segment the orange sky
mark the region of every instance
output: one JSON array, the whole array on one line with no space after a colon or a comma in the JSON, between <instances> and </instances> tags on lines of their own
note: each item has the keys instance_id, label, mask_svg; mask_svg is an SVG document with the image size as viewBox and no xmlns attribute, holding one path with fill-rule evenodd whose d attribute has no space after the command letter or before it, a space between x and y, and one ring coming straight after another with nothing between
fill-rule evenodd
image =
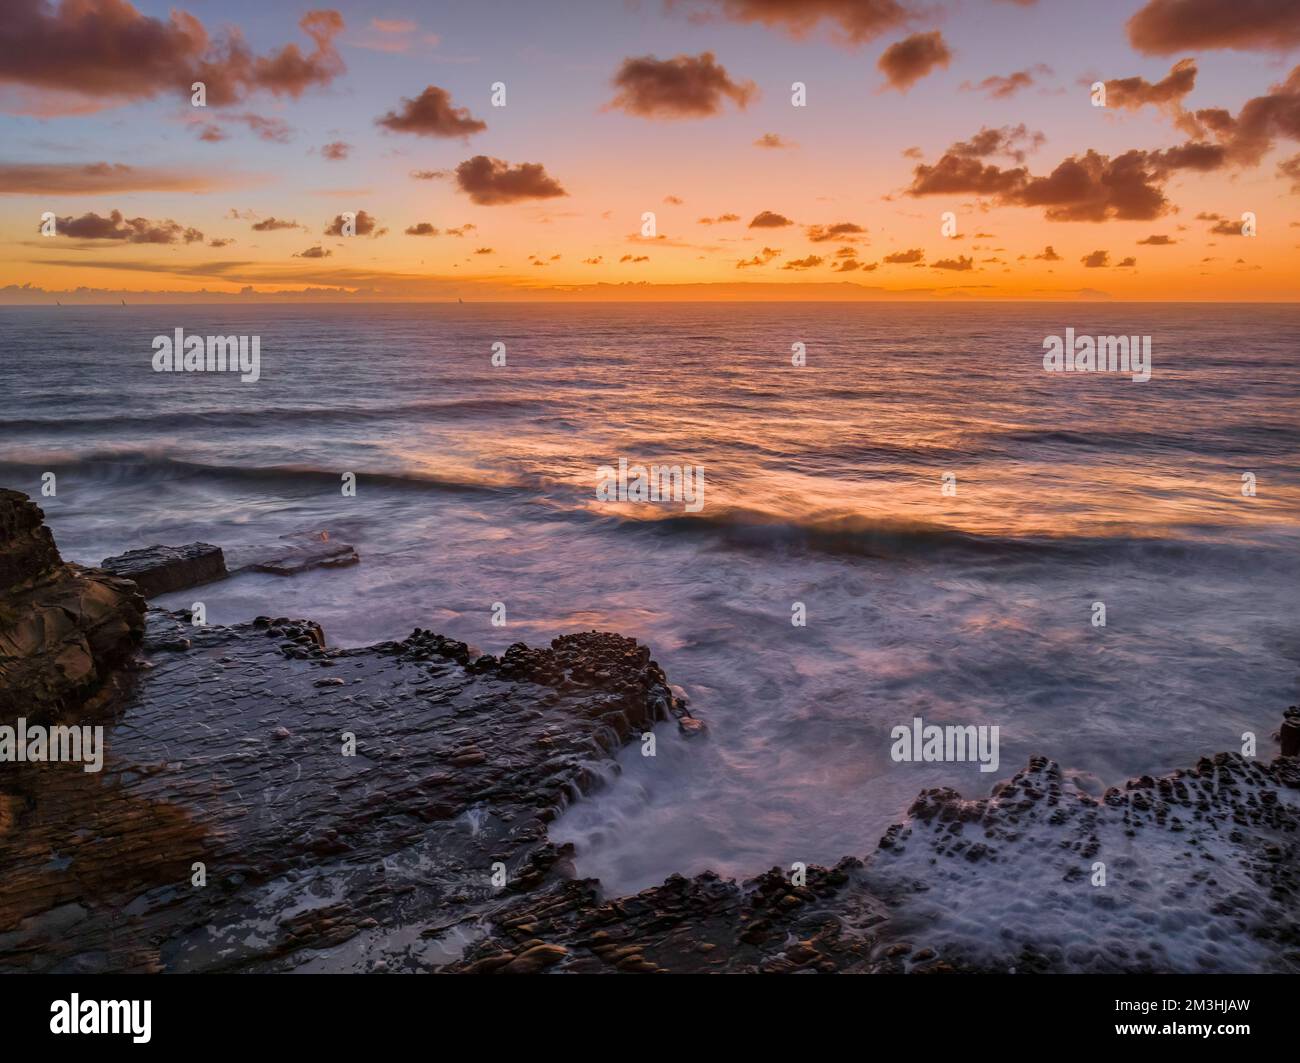
<instances>
[{"instance_id":1,"label":"orange sky","mask_svg":"<svg viewBox=\"0 0 1300 1063\"><path fill-rule=\"evenodd\" d=\"M450 5L440 25L420 6L313 12L230 4L230 26L174 14L161 3L62 5L20 0L0 70L0 119L8 149L0 168L0 302L221 298L482 299L805 299L916 298L1294 301L1300 240L1300 76L1292 75L1300 26L1291 3L1266 4L1249 28L1213 29L1222 0L1159 0L1077 5L981 3L910 9L906 4L698 2L692 19L675 5L572 4L564 26L529 4ZM112 41L158 37L159 61L122 61ZM343 236L335 220L348 211L373 221L373 230ZM86 8L97 18L94 47L73 31ZM208 87L206 107L190 105L193 79ZM1106 83L1108 105L1093 107L1091 84ZM654 236L641 236L646 211L654 214ZM805 85L806 103L794 106L793 84ZM45 214L54 215L54 236L40 233ZM1256 235L1240 233L1249 211Z\"/></svg>"}]
</instances>

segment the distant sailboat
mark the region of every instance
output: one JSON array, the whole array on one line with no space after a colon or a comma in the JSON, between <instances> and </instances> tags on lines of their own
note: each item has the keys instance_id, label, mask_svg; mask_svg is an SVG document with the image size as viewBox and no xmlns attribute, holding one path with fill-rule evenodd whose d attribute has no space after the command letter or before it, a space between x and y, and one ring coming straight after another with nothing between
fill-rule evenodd
<instances>
[{"instance_id":1,"label":"distant sailboat","mask_svg":"<svg viewBox=\"0 0 1300 1063\"><path fill-rule=\"evenodd\" d=\"M123 298L121 301L121 304L124 308L126 305L125 301Z\"/></svg>"},{"instance_id":2,"label":"distant sailboat","mask_svg":"<svg viewBox=\"0 0 1300 1063\"><path fill-rule=\"evenodd\" d=\"M458 296L458 303L463 304L463 298L459 298Z\"/></svg>"}]
</instances>

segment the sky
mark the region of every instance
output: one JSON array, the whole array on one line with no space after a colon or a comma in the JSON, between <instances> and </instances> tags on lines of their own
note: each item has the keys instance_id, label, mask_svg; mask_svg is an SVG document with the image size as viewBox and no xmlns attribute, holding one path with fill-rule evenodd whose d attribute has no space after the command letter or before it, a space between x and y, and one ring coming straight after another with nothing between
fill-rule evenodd
<instances>
[{"instance_id":1,"label":"sky","mask_svg":"<svg viewBox=\"0 0 1300 1063\"><path fill-rule=\"evenodd\" d=\"M0 40L0 303L233 300L1054 299L1293 301L1300 297L1300 7L1294 0L692 0L338 4L7 0Z\"/></svg>"}]
</instances>

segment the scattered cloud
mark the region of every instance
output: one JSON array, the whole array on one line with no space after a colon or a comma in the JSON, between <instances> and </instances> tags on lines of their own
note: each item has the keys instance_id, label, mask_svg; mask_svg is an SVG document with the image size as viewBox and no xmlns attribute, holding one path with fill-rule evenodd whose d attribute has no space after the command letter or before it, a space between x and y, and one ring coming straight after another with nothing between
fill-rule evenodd
<instances>
[{"instance_id":1,"label":"scattered cloud","mask_svg":"<svg viewBox=\"0 0 1300 1063\"><path fill-rule=\"evenodd\" d=\"M637 116L655 119L700 118L722 113L727 99L742 110L757 96L757 88L752 81L736 82L716 60L713 53L706 51L697 56L679 55L671 59L661 60L651 56L626 58L612 80L617 92L609 106Z\"/></svg>"},{"instance_id":2,"label":"scattered cloud","mask_svg":"<svg viewBox=\"0 0 1300 1063\"><path fill-rule=\"evenodd\" d=\"M479 154L459 164L455 172L458 185L474 203L481 205L498 205L533 199L544 199L569 195L556 180L546 173L544 166L538 163L523 163L512 167L508 162Z\"/></svg>"},{"instance_id":3,"label":"scattered cloud","mask_svg":"<svg viewBox=\"0 0 1300 1063\"><path fill-rule=\"evenodd\" d=\"M918 33L890 45L880 57L876 66L885 74L889 87L905 92L916 82L926 76L937 67L947 67L953 55L944 41L939 30L926 33Z\"/></svg>"},{"instance_id":4,"label":"scattered cloud","mask_svg":"<svg viewBox=\"0 0 1300 1063\"><path fill-rule=\"evenodd\" d=\"M450 95L445 89L430 84L417 98L402 98L400 107L375 120L377 124L391 131L424 136L467 139L472 135L486 130L486 123L473 117L467 108L453 106Z\"/></svg>"}]
</instances>

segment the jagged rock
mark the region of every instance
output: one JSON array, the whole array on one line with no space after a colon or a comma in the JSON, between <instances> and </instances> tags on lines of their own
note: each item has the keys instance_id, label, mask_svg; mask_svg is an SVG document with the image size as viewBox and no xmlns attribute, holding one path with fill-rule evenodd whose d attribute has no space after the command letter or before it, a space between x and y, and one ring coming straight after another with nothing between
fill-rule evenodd
<instances>
[{"instance_id":1,"label":"jagged rock","mask_svg":"<svg viewBox=\"0 0 1300 1063\"><path fill-rule=\"evenodd\" d=\"M138 647L143 633L145 603L133 584L102 572L63 562L43 521L43 513L25 494L0 489L0 573L4 581L0 586L0 723L20 716L39 722L80 707L85 700L104 692Z\"/></svg>"},{"instance_id":2,"label":"jagged rock","mask_svg":"<svg viewBox=\"0 0 1300 1063\"><path fill-rule=\"evenodd\" d=\"M160 545L134 550L102 560L101 567L110 573L134 581L144 596L149 598L224 578L227 574L223 552L220 547L205 543L193 543L184 546L174 547Z\"/></svg>"}]
</instances>

